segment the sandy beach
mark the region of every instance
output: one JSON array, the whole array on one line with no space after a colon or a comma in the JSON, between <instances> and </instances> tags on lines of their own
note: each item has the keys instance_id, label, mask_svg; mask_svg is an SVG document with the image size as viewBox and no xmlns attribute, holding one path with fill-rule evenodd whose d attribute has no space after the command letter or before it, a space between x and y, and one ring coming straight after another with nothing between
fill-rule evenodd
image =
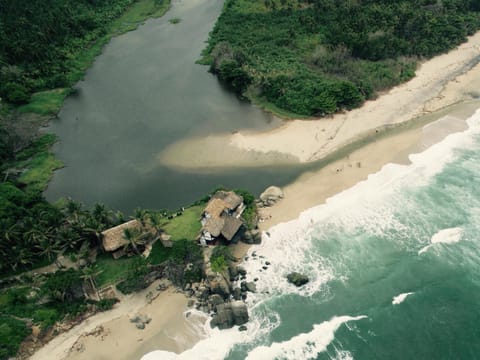
<instances>
[{"instance_id":1,"label":"sandy beach","mask_svg":"<svg viewBox=\"0 0 480 360\"><path fill-rule=\"evenodd\" d=\"M161 291L156 290L159 282L154 282L151 286L140 292L122 297L120 302L112 310L94 315L70 330L56 337L32 356L31 360L76 359L94 360L109 359L139 359L146 353L160 348L166 350L174 352L181 352L193 346L202 336L202 328L205 318L193 313L187 321L186 313L187 309L187 300L183 293L178 293L174 287L170 286L167 290ZM151 319L142 331L129 320L138 315L144 315Z\"/></svg>"},{"instance_id":2,"label":"sandy beach","mask_svg":"<svg viewBox=\"0 0 480 360\"><path fill-rule=\"evenodd\" d=\"M467 42L448 53L423 62L417 70L415 78L380 95L375 100L367 101L362 107L345 113L341 113L317 120L300 120L286 121L278 128L261 133L244 131L228 134L198 138L188 138L175 143L156 156L156 162L166 166L181 168L196 168L242 167L263 166L273 163L277 165L312 162L323 158L349 144L387 129L413 120L420 116L428 114L464 100L480 98L478 87L480 80L480 32L469 38Z\"/></svg>"},{"instance_id":3,"label":"sandy beach","mask_svg":"<svg viewBox=\"0 0 480 360\"><path fill-rule=\"evenodd\" d=\"M223 138L207 139L187 139L158 155L156 160L173 167L223 167L236 156L241 159L236 166L259 166L273 162L281 163L309 162L330 156L340 149L365 137L365 145L359 144L343 154L333 157L325 164L319 163L318 168L300 175L295 182L284 187L285 198L272 207L260 210L264 220L259 224L263 231L279 223L296 218L301 212L354 185L391 162L407 163L409 154L417 152L442 139L450 133L464 130L466 126L465 120L480 106L478 86L480 82L480 66L476 65L480 52L480 32L467 42L449 53L425 62L417 71L417 77L353 111L317 121L291 121L272 131L258 134L248 133L226 134ZM32 356L33 360L72 359L138 359L147 352L160 349L179 353L191 347L202 338L202 319L195 316L185 318L187 300L183 294L176 293L173 288L162 292L149 304L147 294L155 291L156 283L139 293L123 297L113 310L93 316L69 331L58 336ZM137 314L147 315L152 319L144 330L139 330L129 320ZM202 151L219 154L205 164L197 154L200 146ZM243 245L235 249L235 255L241 257L249 248ZM417 118L411 125L392 130L390 126L408 122ZM433 112L431 118L420 117ZM450 106L461 102L462 106Z\"/></svg>"}]
</instances>

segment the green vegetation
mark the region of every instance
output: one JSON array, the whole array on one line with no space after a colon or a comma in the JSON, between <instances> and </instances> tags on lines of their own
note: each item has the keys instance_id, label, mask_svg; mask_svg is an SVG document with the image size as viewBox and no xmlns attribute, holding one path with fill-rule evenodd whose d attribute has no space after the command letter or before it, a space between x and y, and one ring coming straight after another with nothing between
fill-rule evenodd
<instances>
[{"instance_id":1,"label":"green vegetation","mask_svg":"<svg viewBox=\"0 0 480 360\"><path fill-rule=\"evenodd\" d=\"M4 35L0 39L0 96L12 104L23 104L29 102L32 93L36 93L32 98L32 103L20 111L32 111L44 114L57 112L69 88L82 77L85 70L99 53L102 47L114 35L134 29L148 17L157 17L163 15L169 7L169 0L117 0L113 1L103 0L48 0L48 4L40 0L26 2L6 1L1 2L0 27ZM58 89L53 92L45 90Z\"/></svg>"},{"instance_id":2,"label":"green vegetation","mask_svg":"<svg viewBox=\"0 0 480 360\"><path fill-rule=\"evenodd\" d=\"M213 250L210 259L211 269L215 272L220 273L227 269L229 264L230 263L235 260L235 259L231 253L230 248L226 246L216 246Z\"/></svg>"},{"instance_id":3,"label":"green vegetation","mask_svg":"<svg viewBox=\"0 0 480 360\"><path fill-rule=\"evenodd\" d=\"M245 205L245 208L242 217L245 223L246 227L250 230L254 228L257 224L257 209L255 201L255 197L249 192L246 190L241 189L237 189L233 191L239 195L243 197L243 201Z\"/></svg>"},{"instance_id":4,"label":"green vegetation","mask_svg":"<svg viewBox=\"0 0 480 360\"><path fill-rule=\"evenodd\" d=\"M179 216L175 216L170 219L165 219L160 225L167 233L171 235L173 241L177 241L183 239L195 239L201 229L201 225L199 220L201 216L204 206L200 205L196 205L185 209Z\"/></svg>"},{"instance_id":5,"label":"green vegetation","mask_svg":"<svg viewBox=\"0 0 480 360\"><path fill-rule=\"evenodd\" d=\"M26 336L27 336L31 333L31 329L26 326L25 322L8 316L0 315L0 359L7 359L14 356L17 352L20 344Z\"/></svg>"},{"instance_id":6,"label":"green vegetation","mask_svg":"<svg viewBox=\"0 0 480 360\"><path fill-rule=\"evenodd\" d=\"M62 88L60 89L49 90L38 92L32 95L28 104L20 106L18 109L19 112L24 113L36 113L42 115L46 115L55 114L59 111L65 99L69 94L69 90Z\"/></svg>"},{"instance_id":7,"label":"green vegetation","mask_svg":"<svg viewBox=\"0 0 480 360\"><path fill-rule=\"evenodd\" d=\"M367 99L374 98L377 93L412 78L415 74L417 60L422 57L429 57L446 51L461 43L480 26L480 6L477 1L449 0L404 0L400 1L372 0L350 1L322 0L267 0L263 1L241 0L226 0L223 11L210 35L208 46L205 50L202 63L210 64L211 70L237 93L250 99L281 116L290 117L323 115L359 106Z\"/></svg>"},{"instance_id":8,"label":"green vegetation","mask_svg":"<svg viewBox=\"0 0 480 360\"><path fill-rule=\"evenodd\" d=\"M124 280L117 284L117 287L122 293L127 294L144 289L149 285L145 280L145 276L149 273L148 262L144 258L140 257L136 257L130 262L125 275L125 280Z\"/></svg>"},{"instance_id":9,"label":"green vegetation","mask_svg":"<svg viewBox=\"0 0 480 360\"><path fill-rule=\"evenodd\" d=\"M172 24L177 24L181 22L181 19L179 18L173 18L168 21Z\"/></svg>"}]
</instances>

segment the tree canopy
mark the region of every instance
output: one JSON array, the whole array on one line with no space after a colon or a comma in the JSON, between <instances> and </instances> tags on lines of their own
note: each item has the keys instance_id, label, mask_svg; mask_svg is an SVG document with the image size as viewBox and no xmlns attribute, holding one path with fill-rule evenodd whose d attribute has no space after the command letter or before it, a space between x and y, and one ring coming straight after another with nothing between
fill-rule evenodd
<instances>
[{"instance_id":1,"label":"tree canopy","mask_svg":"<svg viewBox=\"0 0 480 360\"><path fill-rule=\"evenodd\" d=\"M480 26L480 2L476 0L339 0L227 0L222 13L210 35L208 46L204 53L204 62L210 63L212 70L236 92L253 97L261 98L281 109L297 114L309 116L326 114L359 106L366 99L374 97L377 92L391 87L409 79L414 76L418 59L442 53L465 41L467 36L475 32Z\"/></svg>"},{"instance_id":2,"label":"tree canopy","mask_svg":"<svg viewBox=\"0 0 480 360\"><path fill-rule=\"evenodd\" d=\"M59 87L65 87L71 84L71 69L76 66L75 61L80 51L84 50L90 46L92 42L107 32L108 25L126 9L135 0L34 0L28 1L0 0L0 96L12 103L23 103L29 100L31 92Z\"/></svg>"}]
</instances>

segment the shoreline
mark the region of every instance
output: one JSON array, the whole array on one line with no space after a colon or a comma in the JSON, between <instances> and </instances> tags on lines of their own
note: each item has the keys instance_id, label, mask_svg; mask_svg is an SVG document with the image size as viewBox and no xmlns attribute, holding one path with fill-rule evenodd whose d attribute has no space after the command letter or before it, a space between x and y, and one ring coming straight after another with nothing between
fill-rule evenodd
<instances>
[{"instance_id":1,"label":"shoreline","mask_svg":"<svg viewBox=\"0 0 480 360\"><path fill-rule=\"evenodd\" d=\"M283 188L284 198L272 206L259 209L261 221L259 225L260 230L267 231L272 227L298 218L304 211L327 202L328 198L332 197L354 186L358 183L366 180L369 176L378 172L386 165L393 163L405 165L410 163L409 156L423 151L429 147L441 141L450 134L463 131L467 128L466 119L473 114L475 109L480 107L480 101L467 111L460 114L443 116L432 122L396 133L387 135L371 142L329 163L317 170L304 173L292 183Z\"/></svg>"},{"instance_id":2,"label":"shoreline","mask_svg":"<svg viewBox=\"0 0 480 360\"><path fill-rule=\"evenodd\" d=\"M382 123L382 127L412 121L412 128L398 128L398 133L377 134L378 123L370 121L368 131L373 132L374 139L342 156L342 151L349 143L340 142L346 135L339 132L347 128L345 116L359 121L360 113L365 117L374 117L373 109L377 109L391 118L396 116L399 104L388 105L383 99L388 98L390 102L403 93L413 92L408 99L415 98L414 90L409 89L408 83L393 89L388 93L356 110L353 115L341 114L325 121L341 123L333 141L327 141L327 146L321 148L333 156L331 161L319 169L302 174L292 183L284 187L285 198L272 207L261 209L261 215L266 220L260 223L260 229L264 231L280 223L297 218L303 211L323 203L330 197L353 186L379 170L385 165L393 162L407 164L409 154L421 151L432 144L440 141L448 134L466 129L465 119L479 106L480 102L471 102L471 110L465 110L469 105L464 101L477 98L475 86L476 81L480 81L480 64L461 74L436 74L445 81L438 92L434 93L427 99L421 98L422 103L420 108L417 101L398 118L403 120ZM190 348L203 337L201 320L190 321L185 318L187 299L183 294L175 292L172 287L158 295L152 302L148 304L147 293L157 286L157 282L145 290L125 297L112 310L92 316L70 330L59 335L35 353L30 359L36 360L65 359L109 359L115 353L116 359L130 359L134 356L140 357L150 351L161 349L178 353ZM280 146L275 150L266 150L268 156L286 158L311 159L313 150L316 156L323 157L316 147L329 132L315 140L316 145L310 148L309 155L296 156L304 147L291 146L298 143L291 139L309 139L317 133L312 130L324 125L324 120L310 121L296 120L270 132L253 135L231 134L225 141L235 138L248 139L260 139L269 146ZM455 103L460 103L458 112L446 110L445 118L438 120L433 119L425 126L419 126L419 108L427 114ZM138 330L128 319L138 313L152 317L152 322L143 330ZM252 161L251 155L262 154L265 149L249 149L246 142L236 150L248 154L247 161ZM234 249L235 255L241 259L251 246L242 244ZM90 335L100 325L103 330L96 335ZM480 45L480 32L474 36ZM355 132L366 128L352 126ZM341 149L332 150L335 142ZM430 89L426 84L423 93ZM288 134L279 139L278 134ZM340 153L336 158L332 152ZM439 57L444 59L450 53ZM312 144L307 140L305 146ZM443 69L439 68L438 73L442 73ZM434 59L424 64L431 64ZM286 146L287 151L281 151Z\"/></svg>"},{"instance_id":3,"label":"shoreline","mask_svg":"<svg viewBox=\"0 0 480 360\"><path fill-rule=\"evenodd\" d=\"M415 77L409 81L391 89L374 100L366 101L362 107L316 120L296 120L286 121L277 128L263 132L243 131L226 134L203 137L193 137L176 142L157 155L152 166L160 165L180 169L219 169L223 167L260 167L268 165L275 165L279 166L312 163L326 158L347 147L366 140L392 128L418 122L419 118L462 102L480 98L479 86L480 82L480 31L449 53L435 57L420 64Z\"/></svg>"},{"instance_id":4,"label":"shoreline","mask_svg":"<svg viewBox=\"0 0 480 360\"><path fill-rule=\"evenodd\" d=\"M187 310L187 298L183 293L179 292L171 285L165 290L160 292L156 290L161 281L156 281L147 288L139 292L122 297L112 310L93 315L71 329L59 335L46 344L31 356L30 360L91 359L110 359L113 353L116 359L129 360L136 357L140 358L145 353L161 347L171 352L181 352L193 346L202 337L197 333L203 325L201 317L195 316L195 321L188 321L184 315ZM143 330L137 329L134 323L129 320L138 315L143 315L152 319Z\"/></svg>"}]
</instances>

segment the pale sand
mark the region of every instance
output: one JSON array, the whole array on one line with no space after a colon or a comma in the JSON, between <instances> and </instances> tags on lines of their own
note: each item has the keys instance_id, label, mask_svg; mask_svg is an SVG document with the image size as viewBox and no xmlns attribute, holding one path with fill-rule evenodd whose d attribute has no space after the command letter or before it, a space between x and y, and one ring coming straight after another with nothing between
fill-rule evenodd
<instances>
[{"instance_id":1,"label":"pale sand","mask_svg":"<svg viewBox=\"0 0 480 360\"><path fill-rule=\"evenodd\" d=\"M387 125L408 121L420 115L462 100L478 97L477 86L480 81L480 65L468 71L479 54L480 32L457 49L424 63L417 72L417 77L409 82L394 89L374 101L369 101L361 108L348 113L317 121L298 121L289 122L275 130L260 134L235 134L221 138L186 140L159 155L156 161L170 166L191 167L210 167L233 166L231 153L242 159L239 166L291 163L295 161L310 161L321 158L365 135L371 134ZM145 296L152 289L125 297L115 309L96 315L54 339L30 358L35 360L86 359L134 359L151 350L160 349L179 352L190 347L203 336L197 322L185 321L186 299L182 294L164 292L149 305ZM417 151L440 140L448 133L462 130L465 126L461 116L455 116L424 129L407 130L402 133L381 138L353 152L348 156L330 164L317 171L303 174L292 184L284 188L286 198L273 207L263 211L267 220L260 225L265 230L277 223L296 218L303 210L322 203L329 197L354 185L390 162L406 162L408 154ZM138 313L149 315L154 320L143 330L137 330L128 318ZM99 324L104 326L104 337L81 336L95 329ZM77 341L76 349L84 347L83 352L68 353ZM204 163L205 155L217 153L209 163ZM245 251L245 247L239 247L237 253L240 258ZM184 152L180 155L175 152L180 149Z\"/></svg>"},{"instance_id":2,"label":"pale sand","mask_svg":"<svg viewBox=\"0 0 480 360\"><path fill-rule=\"evenodd\" d=\"M422 64L416 73L416 77L404 84L394 88L374 101L367 101L361 108L318 121L307 121L297 120L286 123L281 127L272 131L260 134L238 133L232 136L231 143L239 148L260 152L275 152L296 157L302 162L317 160L355 140L385 126L402 123L429 112L437 110L469 97L477 98L480 93L475 86L480 80L480 66L478 65L480 53L480 32L469 38L468 42L447 54L436 57Z\"/></svg>"},{"instance_id":3,"label":"pale sand","mask_svg":"<svg viewBox=\"0 0 480 360\"><path fill-rule=\"evenodd\" d=\"M113 310L98 314L86 320L77 326L55 338L32 356L31 360L49 360L72 359L99 360L122 359L127 360L140 359L145 353L159 349L175 352L181 352L193 346L202 336L202 326L206 319L193 314L188 320L183 313L187 310L187 298L181 293L176 293L173 287L159 293L155 289L159 282L155 282L147 289L138 293L126 296L121 301ZM143 330L139 330L129 320L137 314L148 315L152 320ZM150 304L147 296L148 292L160 294ZM87 334L95 330L99 326L103 326L103 331L97 336Z\"/></svg>"},{"instance_id":4,"label":"pale sand","mask_svg":"<svg viewBox=\"0 0 480 360\"><path fill-rule=\"evenodd\" d=\"M408 164L408 154L416 153L421 151L445 138L448 134L465 130L466 126L465 117L447 116L422 128L411 129L376 140L344 157L325 166L319 170L302 174L295 182L283 188L285 197L272 207L260 209L261 222L259 224L259 228L264 231L277 224L298 218L302 211L324 203L329 198L355 185L359 182L367 179L369 175L378 172L385 165L391 163ZM477 102L476 107L480 106Z\"/></svg>"},{"instance_id":5,"label":"pale sand","mask_svg":"<svg viewBox=\"0 0 480 360\"><path fill-rule=\"evenodd\" d=\"M473 36L465 43L447 54L436 57L423 63L416 72L416 77L380 96L376 100L368 101L360 108L348 112L317 120L300 120L288 121L278 128L261 133L244 131L233 134L214 135L206 137L185 139L176 143L157 155L152 167L162 165L180 168L208 169L226 167L244 167L291 164L297 162L308 162L321 159L349 144L389 127L410 121L420 116L437 110L466 99L479 98L480 70L480 32Z\"/></svg>"}]
</instances>

